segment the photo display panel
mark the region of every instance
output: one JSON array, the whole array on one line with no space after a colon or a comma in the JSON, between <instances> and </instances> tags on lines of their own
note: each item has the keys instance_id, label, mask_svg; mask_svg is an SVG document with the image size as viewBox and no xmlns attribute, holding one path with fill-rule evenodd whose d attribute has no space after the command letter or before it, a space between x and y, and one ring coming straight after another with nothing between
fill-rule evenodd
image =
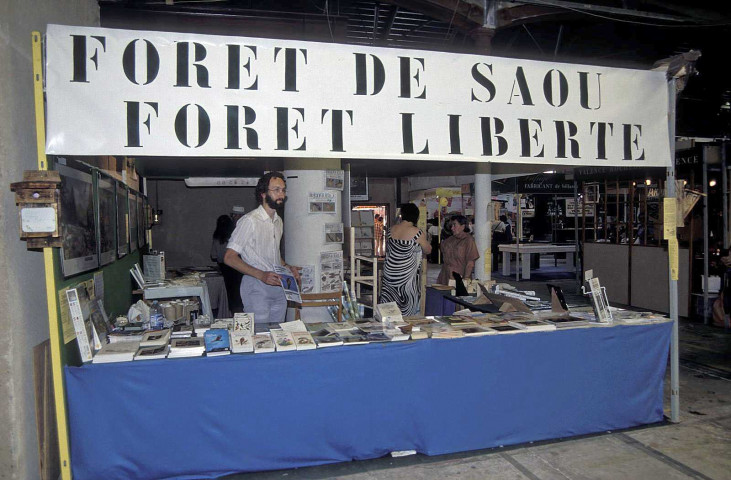
<instances>
[{"instance_id":1,"label":"photo display panel","mask_svg":"<svg viewBox=\"0 0 731 480\"><path fill-rule=\"evenodd\" d=\"M128 221L127 188L122 182L116 182L116 198L117 252L119 259L129 253L129 225Z\"/></svg>"},{"instance_id":2,"label":"photo display panel","mask_svg":"<svg viewBox=\"0 0 731 480\"><path fill-rule=\"evenodd\" d=\"M91 172L82 171L59 163L55 166L61 177L61 221L62 243L61 254L63 275L66 277L97 268L99 264L94 205L94 195Z\"/></svg>"},{"instance_id":3,"label":"photo display panel","mask_svg":"<svg viewBox=\"0 0 731 480\"><path fill-rule=\"evenodd\" d=\"M128 192L128 208L129 216L128 214L129 224L129 244L130 252L136 251L138 246L138 231L137 196L136 191L129 189Z\"/></svg>"},{"instance_id":4,"label":"photo display panel","mask_svg":"<svg viewBox=\"0 0 731 480\"><path fill-rule=\"evenodd\" d=\"M115 193L116 183L112 178L97 171L97 217L97 223L99 227L99 253L100 265L105 265L111 263L116 257L116 226Z\"/></svg>"}]
</instances>

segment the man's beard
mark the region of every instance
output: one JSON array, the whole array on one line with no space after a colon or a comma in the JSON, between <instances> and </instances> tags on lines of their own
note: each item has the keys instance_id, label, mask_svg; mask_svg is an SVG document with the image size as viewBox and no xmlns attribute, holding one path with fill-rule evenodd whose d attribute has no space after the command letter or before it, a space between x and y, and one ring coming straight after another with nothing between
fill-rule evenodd
<instances>
[{"instance_id":1,"label":"man's beard","mask_svg":"<svg viewBox=\"0 0 731 480\"><path fill-rule=\"evenodd\" d=\"M277 210L282 209L286 200L286 197L283 198L279 200L275 200L267 193L265 196L265 200L268 206L273 209Z\"/></svg>"}]
</instances>

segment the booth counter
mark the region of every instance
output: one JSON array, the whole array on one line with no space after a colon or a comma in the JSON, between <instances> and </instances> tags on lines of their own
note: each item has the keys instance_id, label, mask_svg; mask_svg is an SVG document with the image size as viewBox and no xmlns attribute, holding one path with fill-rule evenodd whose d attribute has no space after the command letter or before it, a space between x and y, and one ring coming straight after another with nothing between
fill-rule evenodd
<instances>
[{"instance_id":1,"label":"booth counter","mask_svg":"<svg viewBox=\"0 0 731 480\"><path fill-rule=\"evenodd\" d=\"M65 368L69 418L72 474L75 479L103 479L208 478L232 473L300 467L384 456L392 451L413 450L430 456L626 428L663 420L663 382L668 358L672 321L651 324L585 328L444 340L435 339L267 354L87 365Z\"/></svg>"}]
</instances>

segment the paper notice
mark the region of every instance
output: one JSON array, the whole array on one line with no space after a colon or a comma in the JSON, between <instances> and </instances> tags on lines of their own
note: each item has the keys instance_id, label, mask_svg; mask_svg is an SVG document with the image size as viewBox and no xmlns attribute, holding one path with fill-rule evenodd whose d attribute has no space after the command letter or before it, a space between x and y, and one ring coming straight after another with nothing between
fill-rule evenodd
<instances>
[{"instance_id":1,"label":"paper notice","mask_svg":"<svg viewBox=\"0 0 731 480\"><path fill-rule=\"evenodd\" d=\"M668 240L668 247L669 263L671 280L677 281L679 278L679 269L678 246L678 242L677 238L672 238Z\"/></svg>"},{"instance_id":2,"label":"paper notice","mask_svg":"<svg viewBox=\"0 0 731 480\"><path fill-rule=\"evenodd\" d=\"M663 238L667 240L676 239L676 222L677 200L673 197L671 198L664 198L663 205L664 210L663 215L664 226L663 227Z\"/></svg>"}]
</instances>

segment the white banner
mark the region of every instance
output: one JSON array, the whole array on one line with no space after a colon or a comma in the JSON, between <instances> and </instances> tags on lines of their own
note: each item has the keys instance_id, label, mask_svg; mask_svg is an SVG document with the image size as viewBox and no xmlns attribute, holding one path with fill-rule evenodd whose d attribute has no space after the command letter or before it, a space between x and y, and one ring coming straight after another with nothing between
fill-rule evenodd
<instances>
[{"instance_id":1,"label":"white banner","mask_svg":"<svg viewBox=\"0 0 731 480\"><path fill-rule=\"evenodd\" d=\"M47 153L73 155L122 155L226 157L306 157L435 160L612 166L667 166L670 161L667 119L668 101L665 73L449 53L281 40L49 25L47 33Z\"/></svg>"}]
</instances>

